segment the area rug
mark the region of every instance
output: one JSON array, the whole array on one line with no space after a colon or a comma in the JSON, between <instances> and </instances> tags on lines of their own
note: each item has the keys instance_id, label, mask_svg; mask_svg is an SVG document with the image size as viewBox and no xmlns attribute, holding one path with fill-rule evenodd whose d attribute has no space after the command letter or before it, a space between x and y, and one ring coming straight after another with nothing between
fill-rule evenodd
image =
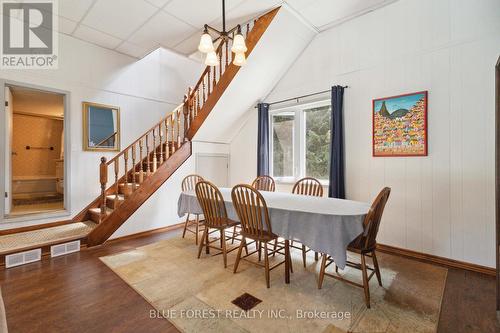
<instances>
[{"instance_id":1,"label":"area rug","mask_svg":"<svg viewBox=\"0 0 500 333\"><path fill-rule=\"evenodd\" d=\"M0 332L5 333L7 333L8 332L7 325L5 309L2 297L1 290L0 288Z\"/></svg>"},{"instance_id":2,"label":"area rug","mask_svg":"<svg viewBox=\"0 0 500 333\"><path fill-rule=\"evenodd\" d=\"M242 261L237 273L233 275L233 267L236 251L229 254L227 270L223 266L222 257L203 254L201 259L197 259L197 248L192 238L183 239L179 237L162 241L115 255L102 257L102 261L151 304L156 310L151 310L150 317L159 320L167 319L182 332L391 332L436 332L447 273L446 269L394 256L381 254L379 260L381 268L383 287L379 286L375 277L370 281L371 309L365 307L363 289L326 277L322 289L317 289L319 262L315 262L313 252L309 252L307 269L303 267L301 253L297 250L292 251L294 272L289 285L285 284L283 264L271 272L271 289L266 289L264 269ZM249 297L257 300L253 309L245 311L231 302ZM346 268L341 274L361 283L361 275L358 270ZM332 264L327 270L334 269ZM356 260L354 254L350 260Z\"/></svg>"}]
</instances>

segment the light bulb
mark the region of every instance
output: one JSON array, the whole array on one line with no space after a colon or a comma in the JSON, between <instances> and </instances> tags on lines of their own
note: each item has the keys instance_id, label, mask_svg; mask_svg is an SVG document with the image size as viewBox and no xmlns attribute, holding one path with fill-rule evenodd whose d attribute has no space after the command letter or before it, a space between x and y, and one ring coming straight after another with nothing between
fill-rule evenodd
<instances>
[{"instance_id":1,"label":"light bulb","mask_svg":"<svg viewBox=\"0 0 500 333\"><path fill-rule=\"evenodd\" d=\"M214 46L212 41L212 37L207 33L206 32L201 36L200 41L198 48L199 51L203 53L207 53L215 51L214 50Z\"/></svg>"},{"instance_id":2,"label":"light bulb","mask_svg":"<svg viewBox=\"0 0 500 333\"><path fill-rule=\"evenodd\" d=\"M242 66L246 64L246 60L245 53L243 52L239 52L235 54L235 58L234 59L233 64L237 66Z\"/></svg>"},{"instance_id":3,"label":"light bulb","mask_svg":"<svg viewBox=\"0 0 500 333\"><path fill-rule=\"evenodd\" d=\"M247 49L244 37L243 36L241 33L235 34L231 50L232 52L237 54L238 53L246 52L248 50Z\"/></svg>"},{"instance_id":4,"label":"light bulb","mask_svg":"<svg viewBox=\"0 0 500 333\"><path fill-rule=\"evenodd\" d=\"M219 64L219 59L215 51L210 51L212 52L208 52L205 60L205 64L208 66L218 66Z\"/></svg>"}]
</instances>

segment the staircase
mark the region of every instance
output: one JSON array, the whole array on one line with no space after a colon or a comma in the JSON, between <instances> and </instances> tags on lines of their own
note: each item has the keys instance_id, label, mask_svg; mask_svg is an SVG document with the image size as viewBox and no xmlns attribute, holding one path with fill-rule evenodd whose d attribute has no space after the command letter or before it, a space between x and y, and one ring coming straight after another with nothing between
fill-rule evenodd
<instances>
[{"instance_id":1,"label":"staircase","mask_svg":"<svg viewBox=\"0 0 500 333\"><path fill-rule=\"evenodd\" d=\"M83 240L88 246L95 246L103 243L184 163L192 154L191 141L224 92L238 72L240 67L232 64L231 41L220 42L216 51L220 60L219 67L206 67L194 88L189 88L183 103L112 159L101 158L100 175L101 194L71 221L74 223L93 221L96 225ZM242 25L242 31L246 36L247 58L281 8L277 8L260 17Z\"/></svg>"}]
</instances>

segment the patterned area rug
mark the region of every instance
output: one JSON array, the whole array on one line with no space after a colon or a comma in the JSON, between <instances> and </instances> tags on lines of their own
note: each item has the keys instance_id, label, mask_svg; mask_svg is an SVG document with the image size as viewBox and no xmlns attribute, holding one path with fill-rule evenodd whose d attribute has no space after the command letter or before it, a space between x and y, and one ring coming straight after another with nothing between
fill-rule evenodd
<instances>
[{"instance_id":1,"label":"patterned area rug","mask_svg":"<svg viewBox=\"0 0 500 333\"><path fill-rule=\"evenodd\" d=\"M371 299L371 310L365 307L363 289L326 277L321 290L317 289L319 262L315 262L313 252L309 251L307 270L302 267L301 251L292 251L294 272L291 276L291 285L286 285L284 281L284 267L280 266L271 272L271 289L266 289L264 269L242 261L236 274L232 273L236 250L228 257L228 268L224 270L221 256L202 255L201 259L196 259L197 249L193 239L176 238L162 241L119 254L100 258L101 260L142 296L157 310L150 313L151 318L158 320L168 319L182 332L384 332L436 332L447 273L447 269L380 253L379 258L384 287L379 286L375 277L370 281ZM259 299L248 312L241 310L233 301L250 296ZM357 270L348 268L340 273L361 283L361 273ZM334 271L332 264L327 270Z\"/></svg>"}]
</instances>

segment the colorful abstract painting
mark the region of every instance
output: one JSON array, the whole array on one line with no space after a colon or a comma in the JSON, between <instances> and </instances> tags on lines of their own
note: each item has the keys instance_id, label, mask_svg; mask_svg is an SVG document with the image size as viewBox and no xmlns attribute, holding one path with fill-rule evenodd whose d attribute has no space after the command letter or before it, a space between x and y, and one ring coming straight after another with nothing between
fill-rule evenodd
<instances>
[{"instance_id":1,"label":"colorful abstract painting","mask_svg":"<svg viewBox=\"0 0 500 333\"><path fill-rule=\"evenodd\" d=\"M414 93L377 99L373 100L373 156L427 156L427 91Z\"/></svg>"}]
</instances>

